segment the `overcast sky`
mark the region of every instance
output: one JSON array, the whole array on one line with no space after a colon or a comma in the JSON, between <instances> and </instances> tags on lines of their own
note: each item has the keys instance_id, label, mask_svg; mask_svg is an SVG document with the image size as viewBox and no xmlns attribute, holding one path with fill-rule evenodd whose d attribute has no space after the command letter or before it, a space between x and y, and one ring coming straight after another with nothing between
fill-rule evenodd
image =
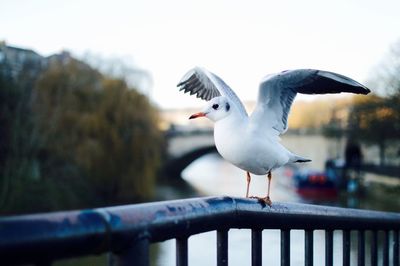
<instances>
[{"instance_id":1,"label":"overcast sky","mask_svg":"<svg viewBox=\"0 0 400 266\"><path fill-rule=\"evenodd\" d=\"M256 99L259 80L268 73L295 68L317 68L341 73L365 83L373 69L396 41L400 39L400 1L344 0L327 1L315 0L292 1L242 0L201 0L197 1L181 0L77 1L29 0L0 0L0 39L6 40L8 44L33 49L45 56L65 49L80 57L88 52L106 57L127 57L133 64L150 72L154 82L151 97L160 107L174 107L198 106L203 104L200 100L177 92L176 84L187 70L197 65L205 67L222 77L237 93L240 98L247 100Z\"/></svg>"}]
</instances>

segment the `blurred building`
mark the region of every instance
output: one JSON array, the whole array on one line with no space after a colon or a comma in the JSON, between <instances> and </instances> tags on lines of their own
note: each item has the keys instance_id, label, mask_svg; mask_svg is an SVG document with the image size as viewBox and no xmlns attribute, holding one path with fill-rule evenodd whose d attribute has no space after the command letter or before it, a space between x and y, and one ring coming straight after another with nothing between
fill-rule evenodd
<instances>
[{"instance_id":1,"label":"blurred building","mask_svg":"<svg viewBox=\"0 0 400 266\"><path fill-rule=\"evenodd\" d=\"M22 72L29 77L37 77L43 69L44 69L50 64L55 61L67 63L72 58L69 52L63 51L58 54L51 55L47 57L42 56L34 51L30 49L26 49L12 46L8 45L5 41L0 41L0 69L4 76L16 79Z\"/></svg>"},{"instance_id":2,"label":"blurred building","mask_svg":"<svg viewBox=\"0 0 400 266\"><path fill-rule=\"evenodd\" d=\"M46 59L32 50L28 49L24 49L7 45L5 41L0 41L0 64L1 66L0 71L2 71L5 76L15 79L23 70L26 75L33 76L38 74L43 68L46 64Z\"/></svg>"}]
</instances>

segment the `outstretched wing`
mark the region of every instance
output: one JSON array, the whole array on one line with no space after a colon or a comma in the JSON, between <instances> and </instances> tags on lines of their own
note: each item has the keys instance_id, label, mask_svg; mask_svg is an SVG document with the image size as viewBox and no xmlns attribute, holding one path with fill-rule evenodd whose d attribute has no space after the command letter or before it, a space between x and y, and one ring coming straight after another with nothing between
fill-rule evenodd
<instances>
[{"instance_id":1,"label":"outstretched wing","mask_svg":"<svg viewBox=\"0 0 400 266\"><path fill-rule=\"evenodd\" d=\"M367 94L371 91L361 84L345 76L331 72L319 70L307 69L297 69L299 70L284 71L280 73L266 76L262 81L260 85L257 105L250 118L252 123L262 124L263 129L267 129L272 128L276 130L278 134L282 134L287 130L288 126L287 120L291 105L297 93L312 94L340 93L345 92L360 94Z\"/></svg>"},{"instance_id":2,"label":"outstretched wing","mask_svg":"<svg viewBox=\"0 0 400 266\"><path fill-rule=\"evenodd\" d=\"M215 97L222 96L220 95L227 97L231 103L235 105L237 110L241 113L247 116L247 113L241 101L230 87L220 78L216 75L210 72L203 68L195 67L187 72L180 81L177 86L186 93L188 92L192 95L195 94L197 98L200 98L204 100L208 101Z\"/></svg>"}]
</instances>

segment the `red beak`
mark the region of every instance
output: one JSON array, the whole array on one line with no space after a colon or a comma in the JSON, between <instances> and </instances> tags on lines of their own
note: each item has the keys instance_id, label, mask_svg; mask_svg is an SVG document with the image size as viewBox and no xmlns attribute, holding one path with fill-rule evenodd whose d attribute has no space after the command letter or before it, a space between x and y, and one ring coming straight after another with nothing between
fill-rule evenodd
<instances>
[{"instance_id":1,"label":"red beak","mask_svg":"<svg viewBox=\"0 0 400 266\"><path fill-rule=\"evenodd\" d=\"M198 112L200 113L196 113L190 116L189 119L192 119L200 117L204 117L206 114L202 112Z\"/></svg>"}]
</instances>

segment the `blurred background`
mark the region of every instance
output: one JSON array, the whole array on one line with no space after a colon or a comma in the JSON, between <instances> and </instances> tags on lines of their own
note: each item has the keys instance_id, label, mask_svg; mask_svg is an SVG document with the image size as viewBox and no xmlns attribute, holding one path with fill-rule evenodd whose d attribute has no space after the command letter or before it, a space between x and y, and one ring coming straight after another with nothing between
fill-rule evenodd
<instances>
[{"instance_id":1,"label":"blurred background","mask_svg":"<svg viewBox=\"0 0 400 266\"><path fill-rule=\"evenodd\" d=\"M199 111L205 102L179 92L176 85L185 72L196 65L205 67L225 80L244 102L249 114L254 109L259 81L267 74L295 68L315 68L336 72L350 77L369 87L372 93L367 96L340 95L320 96L298 96L289 118L289 130L282 138L282 143L295 153L311 159L311 163L286 167L275 172L272 181L272 200L312 203L400 212L400 22L398 1L249 1L140 1L19 1L0 1L0 215L7 215L87 208L210 195L244 196L246 183L244 172L225 162L217 153L213 145L212 124L205 120L187 120L191 114ZM154 259L158 265L168 265L174 258L166 255L172 246L168 243L156 247ZM252 179L251 195L264 195L266 190L266 179L260 176ZM199 247L209 240L198 240Z\"/></svg>"}]
</instances>

